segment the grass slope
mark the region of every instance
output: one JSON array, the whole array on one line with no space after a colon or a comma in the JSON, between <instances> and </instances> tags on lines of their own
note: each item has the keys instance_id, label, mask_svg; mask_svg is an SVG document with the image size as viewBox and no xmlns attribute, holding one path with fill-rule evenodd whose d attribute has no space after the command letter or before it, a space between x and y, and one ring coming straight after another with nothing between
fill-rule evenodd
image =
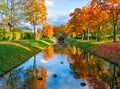
<instances>
[{"instance_id":1,"label":"grass slope","mask_svg":"<svg viewBox=\"0 0 120 89\"><path fill-rule=\"evenodd\" d=\"M16 67L27 60L28 59L37 53L41 51L41 50L49 45L50 45L55 41L51 40L45 39L43 40L38 40L40 41L36 40L37 41L33 40L24 40L12 42L11 43L5 42L0 42L0 75L2 75L11 70L15 67Z\"/></svg>"},{"instance_id":2,"label":"grass slope","mask_svg":"<svg viewBox=\"0 0 120 89\"><path fill-rule=\"evenodd\" d=\"M90 41L86 41L73 39L67 39L66 42L71 45L75 45L75 46L80 48L84 50L85 52L89 52L87 51L93 50L91 49L97 45L102 44L107 42L102 42Z\"/></svg>"}]
</instances>

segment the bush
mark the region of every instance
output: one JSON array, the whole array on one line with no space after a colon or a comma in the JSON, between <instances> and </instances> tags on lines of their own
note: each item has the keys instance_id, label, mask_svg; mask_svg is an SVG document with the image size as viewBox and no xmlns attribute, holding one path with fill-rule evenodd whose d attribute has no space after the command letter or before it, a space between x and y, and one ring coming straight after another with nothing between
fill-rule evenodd
<instances>
[{"instance_id":1,"label":"bush","mask_svg":"<svg viewBox=\"0 0 120 89\"><path fill-rule=\"evenodd\" d=\"M113 35L111 35L107 37L108 40L112 40L113 39Z\"/></svg>"},{"instance_id":2,"label":"bush","mask_svg":"<svg viewBox=\"0 0 120 89\"><path fill-rule=\"evenodd\" d=\"M93 34L90 38L93 40L96 40L98 38L94 35Z\"/></svg>"},{"instance_id":3,"label":"bush","mask_svg":"<svg viewBox=\"0 0 120 89\"><path fill-rule=\"evenodd\" d=\"M82 39L82 36L76 36L75 39Z\"/></svg>"},{"instance_id":4,"label":"bush","mask_svg":"<svg viewBox=\"0 0 120 89\"><path fill-rule=\"evenodd\" d=\"M8 28L0 28L0 40L7 40L12 39L12 35Z\"/></svg>"},{"instance_id":5,"label":"bush","mask_svg":"<svg viewBox=\"0 0 120 89\"><path fill-rule=\"evenodd\" d=\"M42 33L37 33L36 35L36 39L39 40L42 38Z\"/></svg>"},{"instance_id":6,"label":"bush","mask_svg":"<svg viewBox=\"0 0 120 89\"><path fill-rule=\"evenodd\" d=\"M25 32L24 35L24 39L34 39L34 33L32 32Z\"/></svg>"},{"instance_id":7,"label":"bush","mask_svg":"<svg viewBox=\"0 0 120 89\"><path fill-rule=\"evenodd\" d=\"M13 40L19 40L21 38L21 34L18 32L14 32L13 38L15 39Z\"/></svg>"}]
</instances>

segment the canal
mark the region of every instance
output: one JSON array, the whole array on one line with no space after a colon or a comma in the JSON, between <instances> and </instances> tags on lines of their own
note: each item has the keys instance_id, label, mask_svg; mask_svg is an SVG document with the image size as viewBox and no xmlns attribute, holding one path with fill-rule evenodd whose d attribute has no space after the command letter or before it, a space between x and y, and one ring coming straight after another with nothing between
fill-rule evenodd
<instances>
[{"instance_id":1,"label":"canal","mask_svg":"<svg viewBox=\"0 0 120 89\"><path fill-rule=\"evenodd\" d=\"M99 58L88 52L89 53L86 53L82 50L79 48L77 48L74 46L64 44L58 45L52 45L46 48L42 51L39 53L35 55L24 63L19 66L6 74L0 78L0 89L120 89L120 68L115 65L108 62L103 59Z\"/></svg>"}]
</instances>

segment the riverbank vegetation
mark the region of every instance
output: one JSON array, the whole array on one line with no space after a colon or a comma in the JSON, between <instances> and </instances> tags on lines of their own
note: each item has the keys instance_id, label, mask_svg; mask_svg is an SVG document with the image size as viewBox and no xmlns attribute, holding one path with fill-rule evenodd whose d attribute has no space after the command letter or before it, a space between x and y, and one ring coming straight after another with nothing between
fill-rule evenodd
<instances>
[{"instance_id":1,"label":"riverbank vegetation","mask_svg":"<svg viewBox=\"0 0 120 89\"><path fill-rule=\"evenodd\" d=\"M41 51L41 50L49 45L50 45L55 41L51 39L43 39L41 40L35 40L37 41L33 40L24 40L9 42L3 41L5 42L0 42L0 69L1 69L0 71L0 75L4 74L8 71L9 71L14 68L16 67L27 60L28 59L37 53Z\"/></svg>"},{"instance_id":2,"label":"riverbank vegetation","mask_svg":"<svg viewBox=\"0 0 120 89\"><path fill-rule=\"evenodd\" d=\"M76 39L67 39L66 42L71 45L75 45L77 47L82 49L83 50L85 51L83 52L90 52L102 58L104 58L112 62L117 64L118 62L119 64L120 58L120 42L117 42L113 43L115 42L105 41L100 42L94 41L84 41Z\"/></svg>"}]
</instances>

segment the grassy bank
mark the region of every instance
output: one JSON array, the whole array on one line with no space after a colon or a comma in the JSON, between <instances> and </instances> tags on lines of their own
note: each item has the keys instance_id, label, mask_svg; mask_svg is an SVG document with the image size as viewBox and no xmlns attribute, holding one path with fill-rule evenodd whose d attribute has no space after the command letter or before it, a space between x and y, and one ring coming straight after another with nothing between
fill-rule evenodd
<instances>
[{"instance_id":1,"label":"grassy bank","mask_svg":"<svg viewBox=\"0 0 120 89\"><path fill-rule=\"evenodd\" d=\"M84 50L86 52L90 51L91 49L92 51L92 48L100 44L106 43L107 42L102 42L90 41L86 41L73 39L67 39L66 42L71 45L75 45L75 46L80 48Z\"/></svg>"},{"instance_id":2,"label":"grassy bank","mask_svg":"<svg viewBox=\"0 0 120 89\"><path fill-rule=\"evenodd\" d=\"M0 42L0 75L2 75L9 71L15 67L16 67L27 60L28 59L37 53L41 51L41 50L49 45L50 45L55 41L53 40L44 39L44 40L35 41L33 40L25 40L10 42L11 43L5 42Z\"/></svg>"}]
</instances>

